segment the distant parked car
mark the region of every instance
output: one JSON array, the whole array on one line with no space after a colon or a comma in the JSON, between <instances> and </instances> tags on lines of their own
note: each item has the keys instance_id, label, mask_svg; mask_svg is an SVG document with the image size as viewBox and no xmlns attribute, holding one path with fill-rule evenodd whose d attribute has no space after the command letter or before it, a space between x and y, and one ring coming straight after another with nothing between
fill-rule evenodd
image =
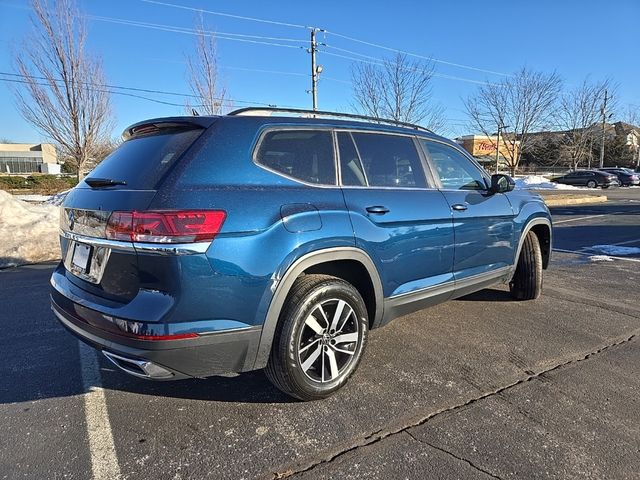
<instances>
[{"instance_id":1,"label":"distant parked car","mask_svg":"<svg viewBox=\"0 0 640 480\"><path fill-rule=\"evenodd\" d=\"M635 186L640 184L640 176L636 174L633 170L626 168L619 168L607 167L599 169L601 171L616 175L621 186Z\"/></svg>"},{"instance_id":2,"label":"distant parked car","mask_svg":"<svg viewBox=\"0 0 640 480\"><path fill-rule=\"evenodd\" d=\"M553 182L576 186L585 186L591 188L595 188L599 187L606 188L619 185L618 179L616 175L611 173L595 170L576 170L556 178L552 179Z\"/></svg>"}]
</instances>

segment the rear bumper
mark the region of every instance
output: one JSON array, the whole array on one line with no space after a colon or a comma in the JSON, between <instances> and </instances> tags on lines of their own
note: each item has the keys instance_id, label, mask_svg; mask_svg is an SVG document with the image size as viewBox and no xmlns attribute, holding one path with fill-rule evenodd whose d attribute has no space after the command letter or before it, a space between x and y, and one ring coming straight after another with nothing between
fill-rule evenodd
<instances>
[{"instance_id":1,"label":"rear bumper","mask_svg":"<svg viewBox=\"0 0 640 480\"><path fill-rule=\"evenodd\" d=\"M84 320L71 307L76 304L66 302L55 289L51 296L52 310L62 325L81 340L104 353L113 363L126 372L139 377L161 380L170 380L194 377L201 378L210 376L252 370L261 334L261 327L251 327L200 334L198 337L172 340L140 340L123 336L97 327Z\"/></svg>"}]
</instances>

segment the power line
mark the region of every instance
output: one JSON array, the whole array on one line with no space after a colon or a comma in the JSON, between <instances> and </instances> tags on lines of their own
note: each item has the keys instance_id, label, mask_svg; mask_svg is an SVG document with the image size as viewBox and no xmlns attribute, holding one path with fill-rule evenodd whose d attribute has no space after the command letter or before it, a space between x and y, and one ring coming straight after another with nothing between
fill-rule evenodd
<instances>
[{"instance_id":1,"label":"power line","mask_svg":"<svg viewBox=\"0 0 640 480\"><path fill-rule=\"evenodd\" d=\"M347 35L322 29L326 33L340 38L365 45L397 53L401 53L412 57L419 58L454 67L503 76L511 76L510 74L481 68L422 55L363 40ZM300 28L310 28L310 27L302 25L250 17L229 14L221 12L202 9L192 7L154 0L139 0L146 3L188 10L215 15L228 17L257 22Z\"/></svg>"},{"instance_id":2,"label":"power line","mask_svg":"<svg viewBox=\"0 0 640 480\"><path fill-rule=\"evenodd\" d=\"M254 35L197 30L183 27L122 19L118 18L87 15L88 18L113 23L184 34L209 36L218 39L252 43L279 47L299 49L305 49L304 45L289 45L265 41L255 40L244 38L229 37L226 35L233 35L239 37L248 37L252 38L293 42L304 42L303 40L278 37L269 37ZM323 51L325 54L336 57L383 66L384 64L384 59L364 54L347 49L326 44L322 44L324 47L360 57L356 58L349 56ZM483 85L487 85L492 83L462 77L433 72L434 77ZM331 80L343 83L349 83L343 80L332 79ZM420 56L419 57L427 60L436 61L428 57ZM370 60L368 62L362 59Z\"/></svg>"},{"instance_id":3,"label":"power line","mask_svg":"<svg viewBox=\"0 0 640 480\"><path fill-rule=\"evenodd\" d=\"M171 25L156 24L154 23L110 17L100 16L87 14L85 17L97 20L118 23L149 26L154 26L174 29L197 33L200 33L201 31L187 27L182 27ZM202 32L216 35L245 38L249 38L267 40L273 40L287 42L305 43L307 40L300 39L279 37L275 37L227 32L223 32L203 30Z\"/></svg>"},{"instance_id":4,"label":"power line","mask_svg":"<svg viewBox=\"0 0 640 480\"><path fill-rule=\"evenodd\" d=\"M179 104L146 97L140 95L123 92L114 91L106 89L90 88L90 90L107 93L137 98L161 104L165 105L181 107L185 107L185 104ZM38 82L33 82L25 80L15 79L0 78L0 81L15 83L26 84L34 84L42 86L50 86L50 83ZM201 107L204 105L194 105L194 107Z\"/></svg>"},{"instance_id":5,"label":"power line","mask_svg":"<svg viewBox=\"0 0 640 480\"><path fill-rule=\"evenodd\" d=\"M331 35L362 44L389 51L402 54L426 60L430 60L434 62L456 67L466 69L503 76L512 76L509 74L480 68L468 65L452 62L425 56L378 44L358 39L357 38L334 32L326 31L327 34Z\"/></svg>"},{"instance_id":6,"label":"power line","mask_svg":"<svg viewBox=\"0 0 640 480\"><path fill-rule=\"evenodd\" d=\"M297 42L304 43L304 40L291 39L275 37L265 37L259 36L238 34L218 33L210 31L198 31L194 29L169 25L155 24L147 22L142 22L110 17L106 17L87 15L87 18L99 21L151 29L193 35L202 35L212 37L218 39L257 44L267 45L288 48L300 49L305 47L301 45L291 45L266 41L256 40L248 38L239 38L227 35L240 35L243 37L248 37L270 39L275 39L283 42Z\"/></svg>"},{"instance_id":7,"label":"power line","mask_svg":"<svg viewBox=\"0 0 640 480\"><path fill-rule=\"evenodd\" d=\"M190 28L144 22L134 21L110 17L103 17L88 15L87 17L95 20L113 23L185 34L211 36L217 39L229 40L259 44L289 48L302 49L306 47L302 46L289 45L263 41L252 40L244 38L237 38L227 37L224 35L235 35L245 37L272 39L281 41L300 42L304 42L303 40L282 38L280 37L266 37L253 35L207 31L198 31ZM325 44L323 44L324 47L358 56L359 58L322 51L328 55L351 60L383 66L385 61L379 57L375 57L350 50ZM454 80L483 85L491 84L488 82L434 72L433 76L446 79ZM349 82L329 77L324 77L330 80L345 83L351 83ZM274 71L270 71L264 70L264 73L277 73ZM282 72L282 74L294 74ZM369 62L361 59L371 60ZM297 74L299 75L306 76L305 74ZM429 57L421 57L426 59Z\"/></svg>"},{"instance_id":8,"label":"power line","mask_svg":"<svg viewBox=\"0 0 640 480\"><path fill-rule=\"evenodd\" d=\"M124 92L113 91L113 89L173 96L185 97L201 99L201 96L192 94L159 90L130 87L119 85L92 83L90 82L83 82L83 84L92 87L104 88L104 92L130 96L158 103L174 106L184 107L184 104L178 104L150 98ZM219 100L231 103L268 106L274 107L274 104L262 102L227 98L214 98L214 100ZM1 75L23 78L31 78L39 80L49 80L45 77L37 76L30 76L16 73L6 72L0 72ZM0 78L3 81L19 83L30 83L24 80ZM40 85L48 86L51 84L45 83L41 83L35 82ZM59 79L54 79L56 83L64 82ZM292 107L287 105L281 105L284 107Z\"/></svg>"},{"instance_id":9,"label":"power line","mask_svg":"<svg viewBox=\"0 0 640 480\"><path fill-rule=\"evenodd\" d=\"M237 15L221 12L202 9L164 2L153 0L139 0L146 3L154 4L187 10L214 15L238 19L283 26L299 28L307 28L306 26L302 25L283 22Z\"/></svg>"},{"instance_id":10,"label":"power line","mask_svg":"<svg viewBox=\"0 0 640 480\"><path fill-rule=\"evenodd\" d=\"M219 65L219 68L224 69L243 71L252 72L264 73L285 75L296 76L308 77L308 74L304 73L273 70L252 68L238 67L233 66ZM332 79L336 81L340 81L342 80ZM327 78L326 76L322 78Z\"/></svg>"},{"instance_id":11,"label":"power line","mask_svg":"<svg viewBox=\"0 0 640 480\"><path fill-rule=\"evenodd\" d=\"M373 65L380 66L385 66L384 61L375 57L363 56L363 58L359 58L325 51L322 51L323 54L331 56L350 60ZM470 83L485 85L500 85L484 81L455 76L444 74L437 72L432 72L432 76L446 79L462 81ZM415 71L415 69L410 68L406 69L410 71ZM365 59L364 57L370 58L374 60Z\"/></svg>"}]
</instances>

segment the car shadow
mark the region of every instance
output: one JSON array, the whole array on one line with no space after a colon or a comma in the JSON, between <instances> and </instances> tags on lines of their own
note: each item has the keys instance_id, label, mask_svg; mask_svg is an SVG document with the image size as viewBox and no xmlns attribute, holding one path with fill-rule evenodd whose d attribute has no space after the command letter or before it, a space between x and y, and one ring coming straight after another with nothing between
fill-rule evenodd
<instances>
[{"instance_id":1,"label":"car shadow","mask_svg":"<svg viewBox=\"0 0 640 480\"><path fill-rule=\"evenodd\" d=\"M136 378L118 370L111 365L107 365L101 359L102 365L101 371L103 388L114 391L120 391L137 394L182 399L222 402L263 403L293 403L299 401L279 391L272 385L261 370L243 373L233 377L211 377L203 379L190 379L170 381L153 381Z\"/></svg>"},{"instance_id":2,"label":"car shadow","mask_svg":"<svg viewBox=\"0 0 640 480\"><path fill-rule=\"evenodd\" d=\"M488 288L465 296L457 298L456 301L465 301L474 302L478 301L491 302L513 302L515 301L508 290L501 290L493 288Z\"/></svg>"},{"instance_id":3,"label":"car shadow","mask_svg":"<svg viewBox=\"0 0 640 480\"><path fill-rule=\"evenodd\" d=\"M101 385L85 385L83 381L83 360L80 354L79 341L62 327L51 312L48 285L54 265L49 263L0 270L0 321L3 331L0 341L0 404L6 404L37 401L50 398L63 398L81 395L93 387L101 387L108 391L118 391L147 395L208 401L259 403L288 403L297 401L278 390L269 382L262 371L247 372L232 378L218 377L162 382L139 379L120 371L100 353L95 352L100 370ZM84 378L97 376L90 373Z\"/></svg>"}]
</instances>

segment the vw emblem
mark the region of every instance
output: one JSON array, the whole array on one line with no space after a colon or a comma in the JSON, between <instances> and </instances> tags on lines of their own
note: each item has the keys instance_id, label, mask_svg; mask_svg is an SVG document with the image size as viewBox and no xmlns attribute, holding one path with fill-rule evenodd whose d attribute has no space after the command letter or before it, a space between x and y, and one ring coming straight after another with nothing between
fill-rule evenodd
<instances>
[{"instance_id":1,"label":"vw emblem","mask_svg":"<svg viewBox=\"0 0 640 480\"><path fill-rule=\"evenodd\" d=\"M69 217L69 229L72 230L73 230L75 223L75 214L73 209L72 208L69 212L68 219Z\"/></svg>"}]
</instances>

